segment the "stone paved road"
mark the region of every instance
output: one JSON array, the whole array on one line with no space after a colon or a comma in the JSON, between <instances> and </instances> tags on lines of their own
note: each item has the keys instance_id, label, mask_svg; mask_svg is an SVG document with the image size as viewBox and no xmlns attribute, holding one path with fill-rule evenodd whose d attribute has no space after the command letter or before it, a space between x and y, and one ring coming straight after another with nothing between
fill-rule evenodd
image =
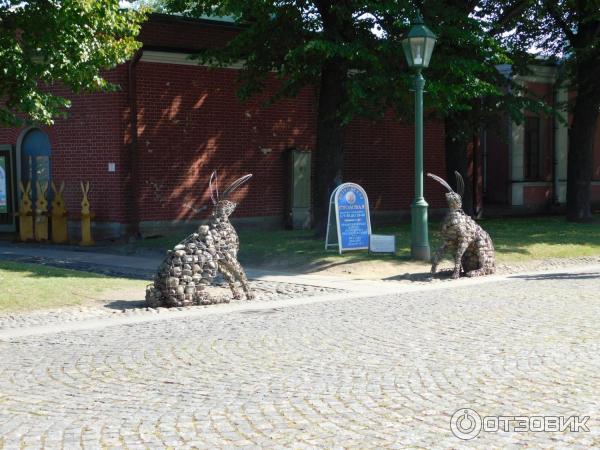
<instances>
[{"instance_id":1,"label":"stone paved road","mask_svg":"<svg viewBox=\"0 0 600 450\"><path fill-rule=\"evenodd\" d=\"M405 294L299 305L274 309L252 310L106 327L101 329L16 338L0 343L0 448L246 448L267 447L292 448L506 448L526 446L533 448L600 448L600 271L522 277L474 286L461 285ZM461 441L450 433L450 417L456 409L469 407L482 416L503 415L515 416L534 415L590 416L587 432L481 432L475 440Z\"/></svg>"}]
</instances>

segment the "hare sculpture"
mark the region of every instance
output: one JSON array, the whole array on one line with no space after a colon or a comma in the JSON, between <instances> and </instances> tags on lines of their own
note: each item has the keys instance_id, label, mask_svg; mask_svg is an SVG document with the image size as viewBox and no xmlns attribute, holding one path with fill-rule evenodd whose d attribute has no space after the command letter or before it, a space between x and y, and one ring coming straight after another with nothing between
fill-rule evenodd
<instances>
[{"instance_id":1,"label":"hare sculpture","mask_svg":"<svg viewBox=\"0 0 600 450\"><path fill-rule=\"evenodd\" d=\"M81 208L81 238L80 245L85 246L89 246L94 244L91 231L91 219L93 215L90 210L90 204L88 196L90 188L90 183L88 182L85 183L81 182L82 195Z\"/></svg>"},{"instance_id":2,"label":"hare sculpture","mask_svg":"<svg viewBox=\"0 0 600 450\"><path fill-rule=\"evenodd\" d=\"M239 283L248 301L254 297L250 289L246 275L237 258L239 247L239 238L229 218L238 205L228 198L234 191L251 178L251 174L246 175L233 182L226 190L219 194L216 172L213 172L209 182L209 189L213 205L213 211L207 225L200 226L197 232L190 235L169 251L154 277L154 283L148 286L146 293L146 302L149 307L166 307L216 303L230 300L211 298L205 290L205 286L211 284L219 271L228 283L235 299L242 299L242 293L237 285Z\"/></svg>"},{"instance_id":3,"label":"hare sculpture","mask_svg":"<svg viewBox=\"0 0 600 450\"><path fill-rule=\"evenodd\" d=\"M21 193L21 200L19 204L19 210L17 214L19 217L19 239L24 242L29 241L34 239L34 235L33 212L32 208L33 206L31 198L31 182L28 182L25 186L21 180L19 186Z\"/></svg>"},{"instance_id":4,"label":"hare sculpture","mask_svg":"<svg viewBox=\"0 0 600 450\"><path fill-rule=\"evenodd\" d=\"M63 191L65 187L65 182L63 181L58 190L53 180L51 184L54 193L54 197L52 201L51 224L51 235L53 243L65 243L68 241L67 222L67 212L63 195Z\"/></svg>"},{"instance_id":5,"label":"hare sculpture","mask_svg":"<svg viewBox=\"0 0 600 450\"><path fill-rule=\"evenodd\" d=\"M38 181L36 184L37 186L37 196L35 204L35 237L36 241L48 241L48 202L46 198L48 183L43 183Z\"/></svg>"},{"instance_id":6,"label":"hare sculpture","mask_svg":"<svg viewBox=\"0 0 600 450\"><path fill-rule=\"evenodd\" d=\"M470 277L491 274L495 272L495 250L489 234L485 231L469 216L462 209L462 197L464 193L464 180L459 173L455 172L457 183L457 193L452 189L446 181L435 175L428 173L427 175L435 180L447 189L446 198L450 210L444 218L441 229L443 243L434 255L432 259L431 273L435 274L439 262L449 247L454 252L454 268L452 277L456 279L460 276L461 267L466 275Z\"/></svg>"}]
</instances>

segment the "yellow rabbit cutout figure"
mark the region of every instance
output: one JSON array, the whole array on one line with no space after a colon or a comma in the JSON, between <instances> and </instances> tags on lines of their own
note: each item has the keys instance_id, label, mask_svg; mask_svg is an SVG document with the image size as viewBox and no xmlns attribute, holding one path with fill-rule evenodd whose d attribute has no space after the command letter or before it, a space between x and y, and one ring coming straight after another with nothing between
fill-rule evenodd
<instances>
[{"instance_id":1,"label":"yellow rabbit cutout figure","mask_svg":"<svg viewBox=\"0 0 600 450\"><path fill-rule=\"evenodd\" d=\"M68 242L67 219L67 212L63 196L62 195L65 185L64 180L60 185L60 189L58 189L53 181L51 184L54 194L54 198L52 202L51 223L51 238L54 243L64 243Z\"/></svg>"},{"instance_id":2,"label":"yellow rabbit cutout figure","mask_svg":"<svg viewBox=\"0 0 600 450\"><path fill-rule=\"evenodd\" d=\"M48 183L37 182L37 195L35 211L35 241L48 241L48 203L46 198L46 194L48 187Z\"/></svg>"},{"instance_id":3,"label":"yellow rabbit cutout figure","mask_svg":"<svg viewBox=\"0 0 600 450\"><path fill-rule=\"evenodd\" d=\"M86 182L85 186L81 181L81 188L83 193L83 197L81 203L81 238L80 245L85 246L90 246L94 244L91 233L91 218L93 214L90 211L90 205L88 195L90 187L90 183Z\"/></svg>"},{"instance_id":4,"label":"yellow rabbit cutout figure","mask_svg":"<svg viewBox=\"0 0 600 450\"><path fill-rule=\"evenodd\" d=\"M17 214L19 218L19 239L24 242L29 241L34 239L33 216L31 194L31 182L28 182L26 186L20 180L19 185L22 194L19 206L19 210Z\"/></svg>"}]
</instances>

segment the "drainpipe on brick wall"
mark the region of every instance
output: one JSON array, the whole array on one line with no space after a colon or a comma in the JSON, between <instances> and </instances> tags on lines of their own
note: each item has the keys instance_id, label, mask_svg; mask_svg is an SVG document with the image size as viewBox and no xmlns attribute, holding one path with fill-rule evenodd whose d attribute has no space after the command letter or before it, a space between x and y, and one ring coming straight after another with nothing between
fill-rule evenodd
<instances>
[{"instance_id":1,"label":"drainpipe on brick wall","mask_svg":"<svg viewBox=\"0 0 600 450\"><path fill-rule=\"evenodd\" d=\"M482 134L482 157L483 159L482 178L483 196L485 197L487 194L487 168L488 160L487 137L487 130L488 129L484 128Z\"/></svg>"},{"instance_id":2,"label":"drainpipe on brick wall","mask_svg":"<svg viewBox=\"0 0 600 450\"><path fill-rule=\"evenodd\" d=\"M140 220L139 193L140 193L139 184L139 164L137 132L138 128L137 119L137 100L136 77L136 67L142 55L142 50L139 50L128 64L128 100L130 116L130 128L129 163L130 172L129 175L129 192L127 204L131 212L130 216L129 233L130 236L136 238L140 237L140 232L139 228Z\"/></svg>"},{"instance_id":3,"label":"drainpipe on brick wall","mask_svg":"<svg viewBox=\"0 0 600 450\"><path fill-rule=\"evenodd\" d=\"M552 171L552 196L554 205L559 205L558 180L558 148L556 136L557 132L556 117L552 117L552 140L553 144ZM552 87L552 106L556 115L557 101L557 92L558 88L556 84Z\"/></svg>"},{"instance_id":4,"label":"drainpipe on brick wall","mask_svg":"<svg viewBox=\"0 0 600 450\"><path fill-rule=\"evenodd\" d=\"M560 206L559 179L559 175L558 171L560 152L557 136L558 128L557 124L558 116L558 108L563 106L558 105L558 96L559 90L564 82L564 71L565 69L564 62L560 61L556 71L556 80L552 88L552 105L555 115L552 120L553 130L553 160L552 171L553 169L552 189L553 203Z\"/></svg>"}]
</instances>

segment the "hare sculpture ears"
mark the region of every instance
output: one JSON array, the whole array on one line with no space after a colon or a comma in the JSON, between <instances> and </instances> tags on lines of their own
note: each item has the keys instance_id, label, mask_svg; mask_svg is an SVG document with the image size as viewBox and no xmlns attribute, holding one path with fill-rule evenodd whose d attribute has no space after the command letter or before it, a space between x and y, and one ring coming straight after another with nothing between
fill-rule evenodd
<instances>
[{"instance_id":1,"label":"hare sculpture ears","mask_svg":"<svg viewBox=\"0 0 600 450\"><path fill-rule=\"evenodd\" d=\"M458 171L455 171L456 182L457 186L457 192L454 191L447 182L440 177L431 173L427 173L427 176L433 179L439 183L443 186L450 192L454 192L458 194L462 198L464 194L465 185L463 179L461 175Z\"/></svg>"},{"instance_id":2,"label":"hare sculpture ears","mask_svg":"<svg viewBox=\"0 0 600 450\"><path fill-rule=\"evenodd\" d=\"M462 199L463 195L464 197L465 185L463 178L459 172L455 171L456 182L457 188L457 192Z\"/></svg>"},{"instance_id":3,"label":"hare sculpture ears","mask_svg":"<svg viewBox=\"0 0 600 450\"><path fill-rule=\"evenodd\" d=\"M219 197L218 186L218 181L217 172L216 170L212 172L209 182L209 190L212 202L215 204L218 202Z\"/></svg>"},{"instance_id":4,"label":"hare sculpture ears","mask_svg":"<svg viewBox=\"0 0 600 450\"><path fill-rule=\"evenodd\" d=\"M251 178L253 174L248 174L241 177L236 180L228 186L222 194L219 194L218 187L218 181L217 172L213 171L210 178L209 183L209 189L211 197L213 204L217 204L218 201L225 199L232 193Z\"/></svg>"},{"instance_id":5,"label":"hare sculpture ears","mask_svg":"<svg viewBox=\"0 0 600 450\"><path fill-rule=\"evenodd\" d=\"M51 185L53 190L56 195L61 195L63 192L65 186L65 182L63 181L62 181L59 189L58 190L54 182L55 181L51 181Z\"/></svg>"},{"instance_id":6,"label":"hare sculpture ears","mask_svg":"<svg viewBox=\"0 0 600 450\"><path fill-rule=\"evenodd\" d=\"M29 196L31 189L31 181L28 181L27 184L25 184L21 181L19 181L19 186L23 194L28 194Z\"/></svg>"}]
</instances>

